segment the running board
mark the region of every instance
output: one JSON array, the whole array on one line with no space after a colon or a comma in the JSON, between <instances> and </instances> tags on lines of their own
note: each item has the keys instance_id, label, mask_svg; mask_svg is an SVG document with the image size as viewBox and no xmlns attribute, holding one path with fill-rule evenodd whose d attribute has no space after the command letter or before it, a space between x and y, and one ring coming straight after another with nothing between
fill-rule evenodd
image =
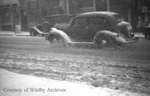
<instances>
[{"instance_id":1,"label":"running board","mask_svg":"<svg viewBox=\"0 0 150 96\"><path fill-rule=\"evenodd\" d=\"M95 44L92 42L69 42L68 45L74 47L93 47Z\"/></svg>"}]
</instances>

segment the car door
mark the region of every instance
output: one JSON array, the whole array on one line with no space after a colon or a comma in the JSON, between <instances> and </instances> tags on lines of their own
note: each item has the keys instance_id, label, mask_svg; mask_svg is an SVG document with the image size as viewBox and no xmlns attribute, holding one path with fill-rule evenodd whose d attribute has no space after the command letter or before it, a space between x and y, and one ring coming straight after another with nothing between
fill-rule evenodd
<instances>
[{"instance_id":1,"label":"car door","mask_svg":"<svg viewBox=\"0 0 150 96\"><path fill-rule=\"evenodd\" d=\"M98 17L92 17L91 19L91 16L88 20L88 22L89 28L88 26L89 30L89 31L93 31L96 32L100 30L111 30L111 26L112 27L108 19L100 16L96 16Z\"/></svg>"},{"instance_id":2,"label":"car door","mask_svg":"<svg viewBox=\"0 0 150 96\"><path fill-rule=\"evenodd\" d=\"M85 41L86 39L86 35L85 34L88 30L87 26L88 22L87 23L87 18L83 17L79 18L75 18L72 22L70 26L69 31L68 33L71 38L77 41Z\"/></svg>"},{"instance_id":3,"label":"car door","mask_svg":"<svg viewBox=\"0 0 150 96\"><path fill-rule=\"evenodd\" d=\"M112 27L108 19L105 18L100 16L94 16L96 17L92 16L94 17L89 17L87 20L88 24L86 25L88 25L87 29L88 27L87 31L88 30L86 34L91 34L86 36L88 36L87 39L88 37L90 41L92 41L94 36L95 36L96 32L103 30L111 30L112 28Z\"/></svg>"}]
</instances>

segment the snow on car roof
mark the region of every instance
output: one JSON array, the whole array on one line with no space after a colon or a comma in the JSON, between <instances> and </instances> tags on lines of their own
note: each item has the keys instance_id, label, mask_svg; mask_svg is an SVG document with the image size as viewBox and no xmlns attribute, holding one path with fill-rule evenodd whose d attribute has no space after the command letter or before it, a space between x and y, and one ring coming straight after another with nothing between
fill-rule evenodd
<instances>
[{"instance_id":1,"label":"snow on car roof","mask_svg":"<svg viewBox=\"0 0 150 96\"><path fill-rule=\"evenodd\" d=\"M107 11L93 11L95 12L90 12L82 13L76 17L85 17L98 16L102 16L111 17L118 14L119 13Z\"/></svg>"}]
</instances>

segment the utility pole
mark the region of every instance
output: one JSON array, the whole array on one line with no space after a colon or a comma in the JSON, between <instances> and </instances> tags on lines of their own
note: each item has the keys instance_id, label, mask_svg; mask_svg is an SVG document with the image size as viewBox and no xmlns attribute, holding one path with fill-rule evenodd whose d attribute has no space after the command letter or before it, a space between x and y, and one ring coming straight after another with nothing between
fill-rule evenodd
<instances>
[{"instance_id":1,"label":"utility pole","mask_svg":"<svg viewBox=\"0 0 150 96\"><path fill-rule=\"evenodd\" d=\"M41 18L42 18L42 9L41 9L41 5L40 5L41 4L41 1L40 0L36 0L37 4L36 8L37 8L38 12L37 15L38 15L38 20L37 19L38 23L41 21ZM37 23L37 22L36 23Z\"/></svg>"},{"instance_id":2,"label":"utility pole","mask_svg":"<svg viewBox=\"0 0 150 96\"><path fill-rule=\"evenodd\" d=\"M70 11L69 4L69 0L66 0L66 9L67 13L66 11L67 15L70 15Z\"/></svg>"},{"instance_id":3,"label":"utility pole","mask_svg":"<svg viewBox=\"0 0 150 96\"><path fill-rule=\"evenodd\" d=\"M19 16L18 20L18 24L16 24L15 29L16 33L21 32L22 28L22 11L24 7L23 8L24 4L24 1L23 0L19 0L19 8L18 12L19 10L18 14L19 12L18 16L19 14L18 18Z\"/></svg>"},{"instance_id":4,"label":"utility pole","mask_svg":"<svg viewBox=\"0 0 150 96\"><path fill-rule=\"evenodd\" d=\"M110 11L110 0L106 0L106 10L109 11Z\"/></svg>"},{"instance_id":5,"label":"utility pole","mask_svg":"<svg viewBox=\"0 0 150 96\"><path fill-rule=\"evenodd\" d=\"M93 8L95 12L96 10L96 0L93 0Z\"/></svg>"}]
</instances>

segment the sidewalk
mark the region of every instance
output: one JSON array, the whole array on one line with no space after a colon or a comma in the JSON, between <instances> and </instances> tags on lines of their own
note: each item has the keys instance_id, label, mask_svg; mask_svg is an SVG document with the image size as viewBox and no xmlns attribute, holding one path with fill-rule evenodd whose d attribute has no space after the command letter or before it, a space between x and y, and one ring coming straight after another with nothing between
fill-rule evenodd
<instances>
[{"instance_id":1,"label":"sidewalk","mask_svg":"<svg viewBox=\"0 0 150 96\"><path fill-rule=\"evenodd\" d=\"M149 96L149 95L137 93L134 93L126 91L122 91L105 88L98 87L96 88L91 86L84 83L75 82L61 81L49 79L41 77L32 76L19 74L17 73L10 72L6 70L0 68L0 96Z\"/></svg>"},{"instance_id":2,"label":"sidewalk","mask_svg":"<svg viewBox=\"0 0 150 96\"><path fill-rule=\"evenodd\" d=\"M22 32L15 33L14 31L0 31L0 36L29 36L30 35L29 32L22 31Z\"/></svg>"}]
</instances>

